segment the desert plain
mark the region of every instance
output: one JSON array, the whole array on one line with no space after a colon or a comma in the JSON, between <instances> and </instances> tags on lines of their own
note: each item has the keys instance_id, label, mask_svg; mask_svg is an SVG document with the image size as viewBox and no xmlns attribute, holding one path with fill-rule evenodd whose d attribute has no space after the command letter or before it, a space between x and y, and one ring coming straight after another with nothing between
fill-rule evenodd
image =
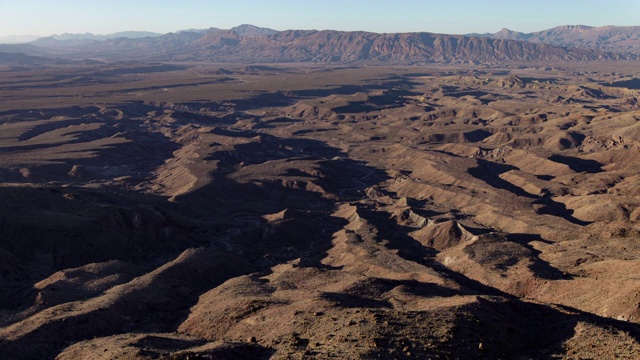
<instances>
[{"instance_id":1,"label":"desert plain","mask_svg":"<svg viewBox=\"0 0 640 360\"><path fill-rule=\"evenodd\" d=\"M314 63L249 65L190 62L135 62L64 64L34 68L2 67L0 75L0 358L31 359L513 359L637 359L640 351L640 71L635 61L481 65L347 66Z\"/></svg>"}]
</instances>

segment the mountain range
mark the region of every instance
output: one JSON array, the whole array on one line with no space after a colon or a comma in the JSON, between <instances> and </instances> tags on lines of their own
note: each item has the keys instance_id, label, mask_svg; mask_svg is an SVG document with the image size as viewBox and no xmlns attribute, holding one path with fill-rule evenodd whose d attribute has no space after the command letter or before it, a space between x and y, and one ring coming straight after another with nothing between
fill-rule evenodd
<instances>
[{"instance_id":1,"label":"mountain range","mask_svg":"<svg viewBox=\"0 0 640 360\"><path fill-rule=\"evenodd\" d=\"M161 35L153 33L129 32L100 36L89 34L66 34L39 39L31 43L32 47L18 47L14 45L0 45L0 52L22 52L28 55L47 56L46 52L56 57L71 58L99 58L109 60L133 59L138 60L170 61L265 62L289 62L352 63L373 64L384 63L407 64L436 63L483 63L581 61L636 60L640 55L640 27L613 27L563 26L535 33L523 33L504 29L494 34L449 35L422 32L385 34L357 31L350 32L329 30L291 30L281 31L244 24L227 30L215 28L182 31Z\"/></svg>"},{"instance_id":2,"label":"mountain range","mask_svg":"<svg viewBox=\"0 0 640 360\"><path fill-rule=\"evenodd\" d=\"M595 27L580 25L565 25L537 32L527 33L512 31L505 28L494 34L480 34L478 35L498 39L527 41L534 43L544 43L557 46L595 49L614 52L625 52L640 53L640 26L611 26Z\"/></svg>"},{"instance_id":3,"label":"mountain range","mask_svg":"<svg viewBox=\"0 0 640 360\"><path fill-rule=\"evenodd\" d=\"M162 36L164 34L142 31L125 31L104 35L96 35L91 33L79 34L74 34L66 33L58 35L54 35L47 37L43 37L31 42L34 45L49 48L66 47L76 45L80 45L95 41L103 41L118 38L126 38L137 39L141 38Z\"/></svg>"},{"instance_id":4,"label":"mountain range","mask_svg":"<svg viewBox=\"0 0 640 360\"><path fill-rule=\"evenodd\" d=\"M56 34L44 37L35 35L29 35L7 36L0 37L0 44L19 44L30 43L38 45L54 41L74 43L85 41L101 41L114 38L124 37L131 38L154 37L164 35L161 33L150 32L144 31L122 31L124 32L109 33L111 34L98 35L90 33L70 33Z\"/></svg>"}]
</instances>

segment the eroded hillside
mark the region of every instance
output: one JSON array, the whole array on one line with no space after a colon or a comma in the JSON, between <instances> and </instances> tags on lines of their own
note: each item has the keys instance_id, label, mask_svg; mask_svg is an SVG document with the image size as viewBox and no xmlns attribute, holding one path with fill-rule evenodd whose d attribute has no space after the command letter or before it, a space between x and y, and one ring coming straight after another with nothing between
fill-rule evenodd
<instances>
[{"instance_id":1,"label":"eroded hillside","mask_svg":"<svg viewBox=\"0 0 640 360\"><path fill-rule=\"evenodd\" d=\"M0 230L0 356L11 358L103 359L270 358L636 358L640 351L640 268L638 171L640 167L640 93L632 86L640 75L632 65L616 64L616 75L602 63L561 68L530 67L488 68L238 66L134 64L0 72Z\"/></svg>"}]
</instances>

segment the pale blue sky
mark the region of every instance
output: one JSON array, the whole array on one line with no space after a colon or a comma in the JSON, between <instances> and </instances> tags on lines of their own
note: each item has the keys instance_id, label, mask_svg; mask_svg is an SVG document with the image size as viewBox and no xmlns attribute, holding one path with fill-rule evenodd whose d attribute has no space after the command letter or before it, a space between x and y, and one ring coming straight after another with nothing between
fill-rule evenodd
<instances>
[{"instance_id":1,"label":"pale blue sky","mask_svg":"<svg viewBox=\"0 0 640 360\"><path fill-rule=\"evenodd\" d=\"M504 27L518 31L529 32L547 29L559 25L640 25L640 0L451 0L441 1L395 0L391 1L373 0L226 0L222 1L186 0L177 1L165 0L0 0L0 36L29 34L42 35L91 32L97 34L103 34L128 30L143 30L163 33L192 28L227 28L246 23L282 30L289 29L311 29L362 30L376 32L410 32L417 31L459 34L474 32L496 32Z\"/></svg>"}]
</instances>

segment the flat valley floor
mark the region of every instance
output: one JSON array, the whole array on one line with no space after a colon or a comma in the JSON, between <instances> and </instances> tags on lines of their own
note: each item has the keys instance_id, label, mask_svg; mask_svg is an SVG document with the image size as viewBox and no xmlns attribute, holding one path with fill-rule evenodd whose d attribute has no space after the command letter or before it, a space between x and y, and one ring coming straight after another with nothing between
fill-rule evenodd
<instances>
[{"instance_id":1,"label":"flat valley floor","mask_svg":"<svg viewBox=\"0 0 640 360\"><path fill-rule=\"evenodd\" d=\"M0 68L0 358L39 359L579 359L639 358L640 354L640 71L636 63L597 63L492 67L468 66L396 66L346 67L305 64L236 65L119 63L37 68Z\"/></svg>"}]
</instances>

